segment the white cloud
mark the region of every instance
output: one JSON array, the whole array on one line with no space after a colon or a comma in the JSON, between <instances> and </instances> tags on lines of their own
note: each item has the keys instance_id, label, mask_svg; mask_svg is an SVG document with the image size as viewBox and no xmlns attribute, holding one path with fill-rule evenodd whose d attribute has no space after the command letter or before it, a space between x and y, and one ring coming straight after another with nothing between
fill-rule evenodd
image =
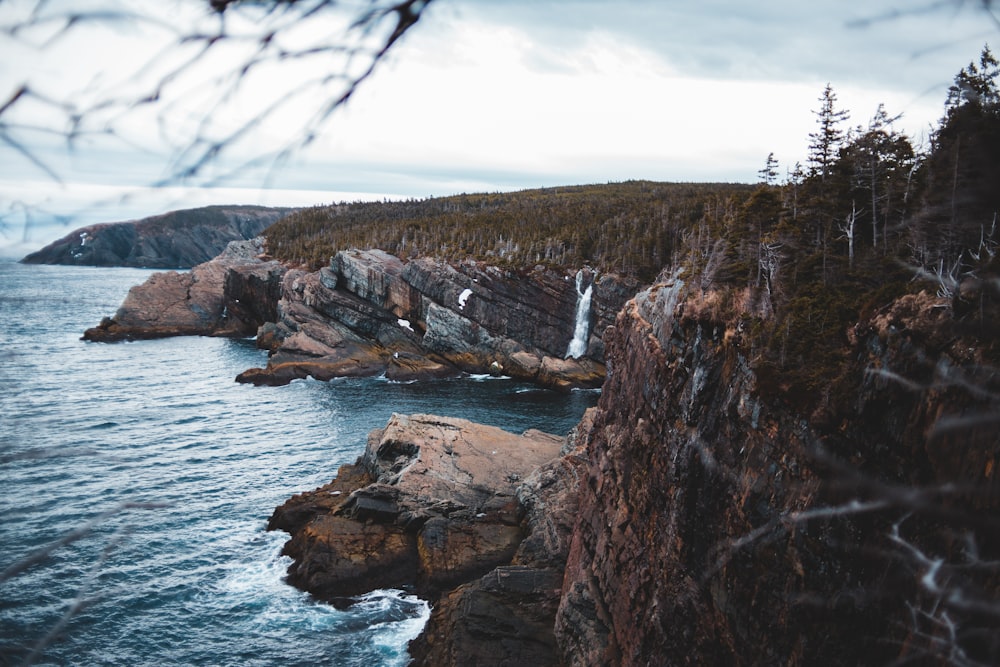
<instances>
[{"instance_id":1,"label":"white cloud","mask_svg":"<svg viewBox=\"0 0 1000 667\"><path fill-rule=\"evenodd\" d=\"M264 169L238 169L215 188L147 193L140 188L164 176L174 147L197 130L218 137L266 105L283 100L305 80L344 67L336 58L256 70L233 99L218 99L217 70L206 61L176 85L176 97L126 113L116 121L123 137L90 136L70 155L41 132L27 135L35 152L56 168L69 185L55 185L8 147L0 147L0 208L6 215L8 237L19 237L13 222L22 203L83 222L126 219L204 203L254 203L309 204L334 200L437 195L628 179L752 181L770 151L785 165L804 159L819 94L829 81L856 123L864 124L881 101L891 113L905 112L901 128L917 136L939 117L945 89L956 70L976 56L985 38L982 15L971 10L910 15L860 28L847 27L848 20L881 15L897 3L874 0L846 0L836 3L706 1L701 3L628 2L486 2L437 0L429 12L327 127L326 135L272 175ZM69 90L78 104L113 90L147 90L152 75L129 76L161 46L161 30L119 25L75 32L59 49L40 51L8 41L0 43L0 96L27 77L47 91ZM255 130L217 170L224 173L254 152L274 150L289 140L283 129L300 127L322 103L322 97L297 97L269 123ZM59 114L37 101L12 119L59 126ZM337 33L337 23L316 22L295 38L305 42ZM179 9L204 17L204 3L191 1L158 4L165 16ZM220 51L217 65L234 62L235 53ZM253 190L264 183L281 194ZM206 125L198 121L206 110L212 111ZM1 13L20 3L2 3ZM123 188L134 194L122 201Z\"/></svg>"}]
</instances>

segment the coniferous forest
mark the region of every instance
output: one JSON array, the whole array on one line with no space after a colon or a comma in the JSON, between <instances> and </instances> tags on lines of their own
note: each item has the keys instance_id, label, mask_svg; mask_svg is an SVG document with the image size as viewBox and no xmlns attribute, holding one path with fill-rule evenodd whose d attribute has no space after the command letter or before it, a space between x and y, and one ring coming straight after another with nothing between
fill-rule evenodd
<instances>
[{"instance_id":1,"label":"coniferous forest","mask_svg":"<svg viewBox=\"0 0 1000 667\"><path fill-rule=\"evenodd\" d=\"M852 111L840 108L833 86L821 90L805 161L782 168L772 153L764 159L758 184L662 183L639 181L377 203L345 203L304 209L268 229L268 249L276 258L317 268L341 248L377 247L404 258L431 256L458 261L472 258L515 269L543 265L573 269L583 265L652 282L661 271L683 269L682 278L729 295L718 307L742 312L760 376L779 378L783 394L810 402L842 359L850 325L902 293L929 290L952 300L956 316L986 341L996 341L1000 237L997 218L1000 202L1000 64L986 45L978 57L956 73L928 147L920 147L893 126L900 118L882 106L860 122ZM984 351L990 362L1000 361L1000 347L994 342Z\"/></svg>"}]
</instances>

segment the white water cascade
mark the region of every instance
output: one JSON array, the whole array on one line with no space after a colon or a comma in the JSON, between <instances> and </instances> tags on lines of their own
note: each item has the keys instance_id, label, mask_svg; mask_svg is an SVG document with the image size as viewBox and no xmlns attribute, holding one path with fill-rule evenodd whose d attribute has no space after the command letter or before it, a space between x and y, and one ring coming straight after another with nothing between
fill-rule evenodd
<instances>
[{"instance_id":1,"label":"white water cascade","mask_svg":"<svg viewBox=\"0 0 1000 667\"><path fill-rule=\"evenodd\" d=\"M582 268L576 275L577 306L576 310L574 334L566 353L565 358L578 358L586 354L589 330L589 321L593 284L593 279L586 290L582 290L583 278Z\"/></svg>"}]
</instances>

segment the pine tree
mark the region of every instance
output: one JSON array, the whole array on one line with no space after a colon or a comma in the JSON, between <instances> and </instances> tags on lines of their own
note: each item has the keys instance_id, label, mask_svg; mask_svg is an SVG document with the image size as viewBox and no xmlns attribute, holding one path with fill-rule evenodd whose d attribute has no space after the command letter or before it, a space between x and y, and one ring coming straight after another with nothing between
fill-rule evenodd
<instances>
[{"instance_id":1,"label":"pine tree","mask_svg":"<svg viewBox=\"0 0 1000 667\"><path fill-rule=\"evenodd\" d=\"M909 227L914 261L926 267L953 266L958 273L968 269L969 252L979 247L985 230L991 227L994 217L1000 210L1000 162L997 158L1000 153L1000 64L985 45L977 65L974 61L959 71L950 87L940 128L934 134L931 154L926 159L926 186L920 214Z\"/></svg>"},{"instance_id":2,"label":"pine tree","mask_svg":"<svg viewBox=\"0 0 1000 667\"><path fill-rule=\"evenodd\" d=\"M786 201L785 206L790 212L792 221L797 220L799 209L799 192L804 180L806 174L800 162L797 161L792 169L787 171L786 180Z\"/></svg>"},{"instance_id":3,"label":"pine tree","mask_svg":"<svg viewBox=\"0 0 1000 667\"><path fill-rule=\"evenodd\" d=\"M852 201L856 198L867 203L871 227L871 243L873 248L879 248L880 225L884 242L891 213L902 204L902 192L914 158L914 151L907 137L895 131L892 126L900 115L890 117L881 103L866 129L858 127L857 137L841 150L841 160L846 161L845 170L850 172ZM852 204L853 216L857 216L856 207Z\"/></svg>"},{"instance_id":4,"label":"pine tree","mask_svg":"<svg viewBox=\"0 0 1000 667\"><path fill-rule=\"evenodd\" d=\"M954 110L966 104L972 104L982 107L994 106L1000 103L1000 92L997 87L997 79L1000 75L1000 64L991 52L987 43L981 52L978 67L975 62L971 62L956 75L954 82L949 88L946 104L946 113L950 114Z\"/></svg>"},{"instance_id":5,"label":"pine tree","mask_svg":"<svg viewBox=\"0 0 1000 667\"><path fill-rule=\"evenodd\" d=\"M776 182L778 174L778 162L773 152L770 152L766 159L765 166L760 170L758 172L762 182L766 185L772 185Z\"/></svg>"},{"instance_id":6,"label":"pine tree","mask_svg":"<svg viewBox=\"0 0 1000 667\"><path fill-rule=\"evenodd\" d=\"M808 159L811 165L811 175L819 175L821 181L825 182L837 157L839 148L843 142L845 135L839 126L849 118L849 111L836 109L837 96L828 82L819 100L821 105L819 110L813 112L817 117L819 131L809 134L810 143L808 149Z\"/></svg>"}]
</instances>

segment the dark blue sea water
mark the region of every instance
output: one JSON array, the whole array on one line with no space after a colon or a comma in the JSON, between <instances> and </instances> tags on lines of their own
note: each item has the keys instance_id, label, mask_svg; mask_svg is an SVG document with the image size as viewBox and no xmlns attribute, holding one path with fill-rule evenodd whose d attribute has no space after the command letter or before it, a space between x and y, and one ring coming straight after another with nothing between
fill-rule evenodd
<instances>
[{"instance_id":1,"label":"dark blue sea water","mask_svg":"<svg viewBox=\"0 0 1000 667\"><path fill-rule=\"evenodd\" d=\"M0 568L0 664L105 665L402 665L407 663L406 642L420 632L429 610L424 602L401 591L377 591L344 611L317 602L283 582L287 559L278 555L287 535L264 531L273 508L294 493L329 482L340 464L352 462L362 452L367 432L384 424L392 412L426 412L464 417L519 432L529 428L566 433L597 397L591 392L556 394L507 380L466 379L397 385L378 379L297 382L277 389L235 384L235 375L266 360L250 340L179 338L110 345L80 342L81 332L115 310L131 286L145 280L148 270L29 266L0 261Z\"/></svg>"}]
</instances>

